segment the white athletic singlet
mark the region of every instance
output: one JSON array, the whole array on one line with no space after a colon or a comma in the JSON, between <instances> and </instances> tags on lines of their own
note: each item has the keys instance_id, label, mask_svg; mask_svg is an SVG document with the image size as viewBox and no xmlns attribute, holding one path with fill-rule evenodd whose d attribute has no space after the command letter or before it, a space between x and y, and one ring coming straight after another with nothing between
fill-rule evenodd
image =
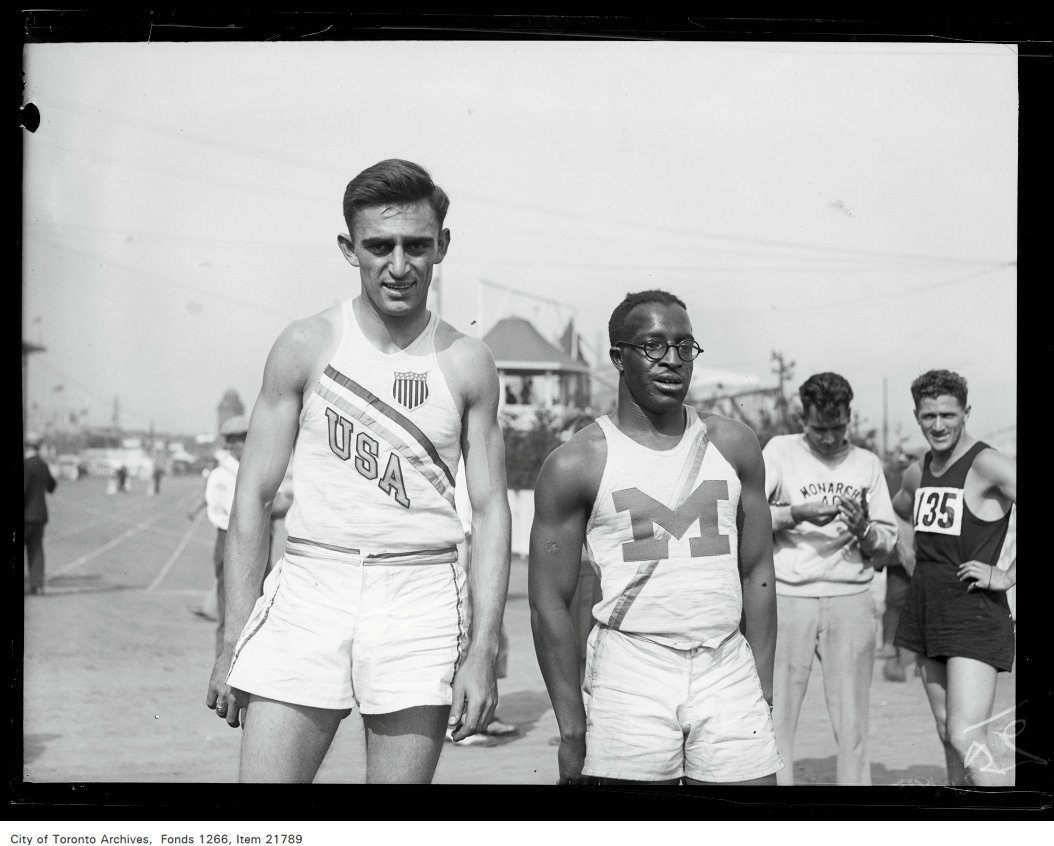
<instances>
[{"instance_id":1,"label":"white athletic singlet","mask_svg":"<svg viewBox=\"0 0 1054 846\"><path fill-rule=\"evenodd\" d=\"M465 537L454 501L455 474L460 456L461 417L436 358L435 338L439 320L433 312L424 330L407 349L390 354L379 351L364 337L349 300L342 304L343 327L340 345L302 409L292 468L296 496L285 520L290 542L302 553L313 547L319 557L349 551L379 562L396 563L405 558L423 564L434 558L436 563L456 560L456 544Z\"/></svg>"},{"instance_id":2,"label":"white athletic singlet","mask_svg":"<svg viewBox=\"0 0 1054 846\"><path fill-rule=\"evenodd\" d=\"M592 609L598 623L680 649L717 645L739 628L742 610L736 515L742 486L734 469L708 438L707 428L693 409L686 407L687 425L681 440L674 449L662 451L646 448L619 431L608 416L597 418L607 442L606 463L586 534L587 547L601 581L602 599Z\"/></svg>"}]
</instances>

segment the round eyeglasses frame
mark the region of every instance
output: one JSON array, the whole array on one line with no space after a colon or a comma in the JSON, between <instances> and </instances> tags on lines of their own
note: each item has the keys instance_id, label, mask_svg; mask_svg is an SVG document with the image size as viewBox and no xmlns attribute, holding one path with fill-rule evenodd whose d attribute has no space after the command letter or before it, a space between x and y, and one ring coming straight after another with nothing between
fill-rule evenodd
<instances>
[{"instance_id":1,"label":"round eyeglasses frame","mask_svg":"<svg viewBox=\"0 0 1054 846\"><path fill-rule=\"evenodd\" d=\"M685 340L675 344L671 344L663 339L650 339L643 344L638 344L625 341L615 341L614 346L628 346L640 349L649 360L658 362L665 358L670 348L675 347L679 358L686 362L695 360L704 350L694 341Z\"/></svg>"}]
</instances>

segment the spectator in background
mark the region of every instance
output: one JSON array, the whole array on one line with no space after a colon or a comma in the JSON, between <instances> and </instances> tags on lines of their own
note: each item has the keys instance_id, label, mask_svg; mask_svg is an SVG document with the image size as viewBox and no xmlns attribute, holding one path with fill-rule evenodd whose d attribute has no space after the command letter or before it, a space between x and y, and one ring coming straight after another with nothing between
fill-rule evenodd
<instances>
[{"instance_id":1,"label":"spectator in background","mask_svg":"<svg viewBox=\"0 0 1054 846\"><path fill-rule=\"evenodd\" d=\"M268 562L265 569L265 575L271 571L277 559L275 551L284 549L286 534L284 530L284 519L292 505L293 500L292 461L289 466L276 494L272 506L270 517ZM281 531L278 545L274 542Z\"/></svg>"},{"instance_id":2,"label":"spectator in background","mask_svg":"<svg viewBox=\"0 0 1054 846\"><path fill-rule=\"evenodd\" d=\"M43 544L44 531L48 518L46 495L55 491L57 483L47 464L39 455L42 437L35 433L26 433L24 437L24 542L29 572L29 594L34 595L43 595L45 564Z\"/></svg>"},{"instance_id":3,"label":"spectator in background","mask_svg":"<svg viewBox=\"0 0 1054 846\"><path fill-rule=\"evenodd\" d=\"M517 404L517 399L512 389L511 385L507 384L506 383L504 392L505 404Z\"/></svg>"},{"instance_id":4,"label":"spectator in background","mask_svg":"<svg viewBox=\"0 0 1054 846\"><path fill-rule=\"evenodd\" d=\"M905 566L905 560L910 557L913 564L914 553L910 540L909 527L899 515L895 515L898 523L898 542L887 556L875 560L875 570L884 569L886 576L884 610L882 616L882 647L877 656L884 659L883 672L884 679L895 682L906 681L906 667L914 663L916 655L908 650L894 645L894 639L899 618L905 604L910 583L910 571ZM901 454L893 459L884 471L888 490L894 492L900 489L904 470L913 461L913 457ZM901 538L909 538L906 544L901 542Z\"/></svg>"},{"instance_id":5,"label":"spectator in background","mask_svg":"<svg viewBox=\"0 0 1054 846\"><path fill-rule=\"evenodd\" d=\"M161 479L165 472L162 462L158 459L154 459L151 475L151 495L159 495L161 487Z\"/></svg>"},{"instance_id":6,"label":"spectator in background","mask_svg":"<svg viewBox=\"0 0 1054 846\"><path fill-rule=\"evenodd\" d=\"M291 473L288 469L274 500L270 517L269 546L268 561L265 574L270 572L276 560L275 549L283 549L285 540L284 525L284 517L292 505L293 493ZM219 612L218 608L219 602L218 596L219 576L214 578L213 587L203 600L201 606L194 610L195 614L208 620L217 621ZM194 520L199 512L208 506L207 500L203 497L202 501L192 510L187 515L188 520ZM202 474L206 482L211 471L206 469ZM280 542L276 545L276 535Z\"/></svg>"},{"instance_id":7,"label":"spectator in background","mask_svg":"<svg viewBox=\"0 0 1054 846\"><path fill-rule=\"evenodd\" d=\"M217 529L213 558L216 581L216 614L217 624L215 646L215 655L219 655L223 645L225 624L224 601L224 559L226 539L234 498L236 480L248 429L248 419L241 414L228 419L222 424L220 432L224 440L225 450L218 454L218 464L209 474L206 480L205 498L207 518Z\"/></svg>"},{"instance_id":8,"label":"spectator in background","mask_svg":"<svg viewBox=\"0 0 1054 846\"><path fill-rule=\"evenodd\" d=\"M115 487L117 493L122 493L127 491L128 477L128 472L126 467L122 464L117 467L115 471Z\"/></svg>"}]
</instances>

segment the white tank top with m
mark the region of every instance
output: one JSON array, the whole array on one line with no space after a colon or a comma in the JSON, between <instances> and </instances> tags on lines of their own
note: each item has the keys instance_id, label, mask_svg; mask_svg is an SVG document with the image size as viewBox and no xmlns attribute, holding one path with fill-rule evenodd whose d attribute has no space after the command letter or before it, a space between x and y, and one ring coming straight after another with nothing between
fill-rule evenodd
<instances>
[{"instance_id":1,"label":"white tank top with m","mask_svg":"<svg viewBox=\"0 0 1054 846\"><path fill-rule=\"evenodd\" d=\"M739 629L742 607L736 516L742 487L737 474L715 445L709 443L707 429L694 410L686 407L687 425L679 444L671 450L652 450L620 432L608 415L597 419L607 442L606 462L593 510L587 525L586 545L601 582L602 598L592 609L598 623L680 649L717 645Z\"/></svg>"},{"instance_id":2,"label":"white tank top with m","mask_svg":"<svg viewBox=\"0 0 1054 846\"><path fill-rule=\"evenodd\" d=\"M424 330L406 349L387 354L377 349L364 337L349 300L342 303L342 334L338 348L303 406L292 466L295 499L286 517L290 548L301 554L340 559L343 552L362 556L369 563L431 562L440 563L456 560L455 546L465 536L454 503L455 475L460 457L461 416L436 359L435 338L439 320L433 312Z\"/></svg>"}]
</instances>

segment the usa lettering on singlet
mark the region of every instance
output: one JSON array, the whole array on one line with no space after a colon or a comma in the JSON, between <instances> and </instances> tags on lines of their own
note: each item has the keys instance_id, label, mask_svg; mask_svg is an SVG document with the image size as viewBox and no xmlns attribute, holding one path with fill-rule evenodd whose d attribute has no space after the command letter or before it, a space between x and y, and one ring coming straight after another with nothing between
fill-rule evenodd
<instances>
[{"instance_id":1,"label":"usa lettering on singlet","mask_svg":"<svg viewBox=\"0 0 1054 846\"><path fill-rule=\"evenodd\" d=\"M455 473L460 457L461 415L436 359L435 336L439 321L433 312L421 334L406 349L388 354L375 349L360 330L349 300L342 304L342 336L336 352L324 370L302 410L292 470L296 493L285 523L292 543L317 547L324 558L326 551L354 550L364 556L381 559L423 555L455 561L455 547L463 535L454 504Z\"/></svg>"},{"instance_id":2,"label":"usa lettering on singlet","mask_svg":"<svg viewBox=\"0 0 1054 846\"><path fill-rule=\"evenodd\" d=\"M601 624L679 648L716 645L739 628L742 606L736 515L742 486L734 469L708 437L706 427L692 408L686 408L687 424L680 443L669 451L652 450L639 444L618 430L608 416L597 419L607 442L606 463L586 534L587 549L601 580L602 599L594 608L594 615Z\"/></svg>"}]
</instances>

